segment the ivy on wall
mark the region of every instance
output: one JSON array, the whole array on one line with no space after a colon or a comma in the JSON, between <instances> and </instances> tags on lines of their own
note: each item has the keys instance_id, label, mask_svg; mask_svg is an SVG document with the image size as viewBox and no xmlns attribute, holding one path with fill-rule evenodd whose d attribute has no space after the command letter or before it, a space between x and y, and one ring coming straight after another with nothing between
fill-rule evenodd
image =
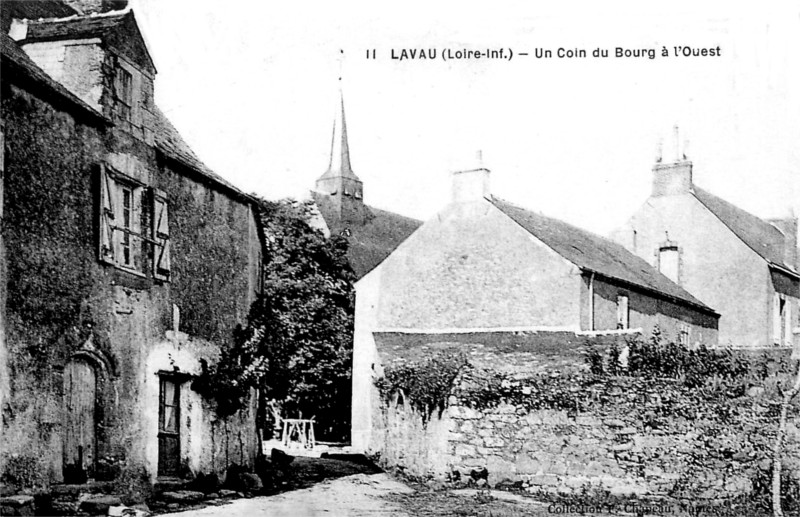
<instances>
[{"instance_id":1,"label":"ivy on wall","mask_svg":"<svg viewBox=\"0 0 800 517\"><path fill-rule=\"evenodd\" d=\"M23 93L4 90L2 111L5 119L6 169L14 172L5 176L3 234L7 251L8 279L7 304L10 325L15 322L26 329L19 341L8 340L11 346L24 346L28 357L36 362L42 363L71 347L77 346L87 335L86 329L94 322L81 305L91 298L98 275L94 241L92 172L90 164L96 163L103 150L102 136L98 130L76 124L70 117L56 112L44 103Z\"/></svg>"},{"instance_id":2,"label":"ivy on wall","mask_svg":"<svg viewBox=\"0 0 800 517\"><path fill-rule=\"evenodd\" d=\"M442 413L450 400L482 412L506 404L513 406L523 413L539 410L563 410L573 415L625 403L649 407L643 421L652 428L663 427L671 418L695 422L710 410L721 423L731 421L751 411L749 406L737 403L753 387L764 389L767 397L778 394L778 380L789 372L789 365L782 359L775 359L768 355L753 357L728 349L688 348L672 343L663 343L657 331L649 342L636 339L606 348L589 339L584 349L587 367L584 371L566 372L555 369L543 372L513 373L472 365L463 354L447 350L434 352L409 361L400 360L385 367L385 375L374 382L386 403L393 394L400 392L427 423L435 409Z\"/></svg>"},{"instance_id":3,"label":"ivy on wall","mask_svg":"<svg viewBox=\"0 0 800 517\"><path fill-rule=\"evenodd\" d=\"M394 394L402 393L417 412L422 415L423 424L427 423L436 410L441 415L447 405L450 395L454 392L455 381L459 374L469 365L465 354L442 351L416 361L402 362L385 367L384 376L375 381L381 395L387 402Z\"/></svg>"}]
</instances>

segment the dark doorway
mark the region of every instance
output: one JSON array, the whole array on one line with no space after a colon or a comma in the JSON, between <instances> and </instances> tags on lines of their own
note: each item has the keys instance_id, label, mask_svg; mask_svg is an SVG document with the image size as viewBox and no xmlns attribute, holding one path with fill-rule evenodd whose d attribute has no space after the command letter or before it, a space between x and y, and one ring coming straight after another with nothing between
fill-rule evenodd
<instances>
[{"instance_id":1,"label":"dark doorway","mask_svg":"<svg viewBox=\"0 0 800 517\"><path fill-rule=\"evenodd\" d=\"M180 463L180 437L179 433L180 425L180 386L175 380L160 376L159 415L159 430L158 435L159 445L158 476L178 476Z\"/></svg>"}]
</instances>

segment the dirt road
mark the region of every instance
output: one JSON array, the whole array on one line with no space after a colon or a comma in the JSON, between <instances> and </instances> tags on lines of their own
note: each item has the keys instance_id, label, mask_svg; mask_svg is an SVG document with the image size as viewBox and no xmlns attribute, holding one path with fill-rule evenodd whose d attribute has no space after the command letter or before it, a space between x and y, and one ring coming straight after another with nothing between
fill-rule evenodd
<instances>
[{"instance_id":1,"label":"dirt road","mask_svg":"<svg viewBox=\"0 0 800 517\"><path fill-rule=\"evenodd\" d=\"M414 490L384 474L358 474L320 483L310 488L292 491L273 496L234 500L227 504L165 515L172 517L223 517L256 516L275 517L356 516L409 517L408 513L403 512L399 507L381 497L390 494L410 494Z\"/></svg>"}]
</instances>

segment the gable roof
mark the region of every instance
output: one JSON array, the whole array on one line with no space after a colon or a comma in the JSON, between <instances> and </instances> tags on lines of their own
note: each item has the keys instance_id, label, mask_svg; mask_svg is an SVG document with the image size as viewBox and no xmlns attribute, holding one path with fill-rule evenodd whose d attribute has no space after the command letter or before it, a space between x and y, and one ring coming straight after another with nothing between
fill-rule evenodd
<instances>
[{"instance_id":1,"label":"gable roof","mask_svg":"<svg viewBox=\"0 0 800 517\"><path fill-rule=\"evenodd\" d=\"M4 33L0 33L0 52L4 64L9 65L20 74L11 74L6 68L2 75L4 79L8 78L27 79L38 86L45 88L49 93L53 94L63 101L80 110L106 122L111 122L99 112L71 92L59 82L51 78L48 74L32 61L30 57L18 45L14 40Z\"/></svg>"},{"instance_id":2,"label":"gable roof","mask_svg":"<svg viewBox=\"0 0 800 517\"><path fill-rule=\"evenodd\" d=\"M516 206L493 197L490 202L524 229L567 260L583 270L593 272L607 278L617 280L674 301L689 305L711 314L716 313L681 287L659 272L644 260L613 241L558 220Z\"/></svg>"},{"instance_id":3,"label":"gable roof","mask_svg":"<svg viewBox=\"0 0 800 517\"><path fill-rule=\"evenodd\" d=\"M795 267L784 262L784 246L785 236L779 229L772 224L696 186L693 186L692 194L744 243L770 264L787 269L791 272L795 272Z\"/></svg>"},{"instance_id":4,"label":"gable roof","mask_svg":"<svg viewBox=\"0 0 800 517\"><path fill-rule=\"evenodd\" d=\"M113 37L123 30L134 31L138 38L136 47L142 51L145 59L144 65L155 73L155 67L132 11L125 10L85 16L71 16L66 18L30 20L28 23L27 32L22 44L45 41L95 38L114 39L113 44L128 46L133 44L127 36Z\"/></svg>"},{"instance_id":5,"label":"gable roof","mask_svg":"<svg viewBox=\"0 0 800 517\"><path fill-rule=\"evenodd\" d=\"M357 279L362 278L379 264L390 254L421 225L421 221L363 204L358 218L342 219L334 210L328 194L314 191L312 197L331 234L340 234L344 232L349 244L348 259Z\"/></svg>"}]
</instances>

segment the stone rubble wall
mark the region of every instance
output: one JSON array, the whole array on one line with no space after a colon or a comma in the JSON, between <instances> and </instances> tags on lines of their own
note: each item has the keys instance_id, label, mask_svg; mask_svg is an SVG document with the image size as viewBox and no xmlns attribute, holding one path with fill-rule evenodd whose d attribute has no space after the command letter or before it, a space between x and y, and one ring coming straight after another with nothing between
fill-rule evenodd
<instances>
[{"instance_id":1,"label":"stone rubble wall","mask_svg":"<svg viewBox=\"0 0 800 517\"><path fill-rule=\"evenodd\" d=\"M776 428L757 416L743 429L719 436L712 442L690 422L678 422L666 429L645 429L637 419L618 414L610 415L588 414L568 415L566 411L542 410L528 412L510 405L502 405L489 411L477 411L465 406L450 406L440 418L435 417L424 427L421 417L405 403L388 408L383 414L387 440L380 459L387 465L400 466L413 475L452 479L456 470L463 481L473 471L488 470L490 484L521 481L527 491L567 494L597 491L622 496L671 496L713 500L725 499L749 493L758 468L768 470L771 466L769 449ZM800 431L793 422L787 428L784 468L800 476Z\"/></svg>"}]
</instances>

